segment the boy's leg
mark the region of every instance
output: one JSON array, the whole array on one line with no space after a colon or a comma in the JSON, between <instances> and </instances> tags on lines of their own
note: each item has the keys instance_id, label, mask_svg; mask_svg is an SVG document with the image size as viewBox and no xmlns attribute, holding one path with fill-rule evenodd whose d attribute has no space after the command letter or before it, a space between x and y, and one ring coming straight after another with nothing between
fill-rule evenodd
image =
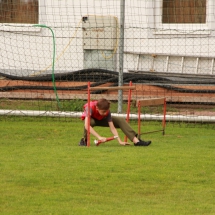
<instances>
[{"instance_id":1,"label":"boy's leg","mask_svg":"<svg viewBox=\"0 0 215 215\"><path fill-rule=\"evenodd\" d=\"M120 128L123 132L129 139L129 140L133 142L134 137L138 135L137 134L131 127L124 118L119 117L115 116L112 116L112 120L114 125L116 128Z\"/></svg>"},{"instance_id":2,"label":"boy's leg","mask_svg":"<svg viewBox=\"0 0 215 215\"><path fill-rule=\"evenodd\" d=\"M151 144L151 141L144 141L137 138L137 134L131 127L124 118L116 117L113 116L112 118L114 126L117 128L120 128L123 132L129 139L130 141L134 142L134 145L137 146L147 146Z\"/></svg>"},{"instance_id":3,"label":"boy's leg","mask_svg":"<svg viewBox=\"0 0 215 215\"><path fill-rule=\"evenodd\" d=\"M83 139L82 137L79 143L79 146L87 146L87 131L84 126ZM90 124L93 128L96 124L95 119L91 118L90 119Z\"/></svg>"},{"instance_id":4,"label":"boy's leg","mask_svg":"<svg viewBox=\"0 0 215 215\"><path fill-rule=\"evenodd\" d=\"M135 139L139 142L134 142L135 144L133 145L138 146L147 146L151 144L151 141L148 141L146 142L136 138L137 136L137 134L131 127L124 118L116 117L117 116L112 116L112 119L113 123L116 128L120 128L123 132L129 139L129 140L133 142L135 137ZM100 120L96 120L92 118L91 119L90 124L92 127L96 126L109 127L109 125L106 119ZM87 131L84 127L84 138L82 138L80 143L78 144L80 145L81 142L87 143Z\"/></svg>"}]
</instances>

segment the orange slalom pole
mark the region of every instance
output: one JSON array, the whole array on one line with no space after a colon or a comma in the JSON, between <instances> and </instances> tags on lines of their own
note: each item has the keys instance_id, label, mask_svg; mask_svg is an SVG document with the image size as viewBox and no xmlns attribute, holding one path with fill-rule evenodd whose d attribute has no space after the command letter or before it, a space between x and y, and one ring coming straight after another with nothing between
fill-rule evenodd
<instances>
[{"instance_id":1,"label":"orange slalom pole","mask_svg":"<svg viewBox=\"0 0 215 215\"><path fill-rule=\"evenodd\" d=\"M117 136L112 136L114 137L110 137L106 138L106 140L107 141L103 142L100 140L94 140L95 145L98 146L102 143L104 143L115 139L119 137Z\"/></svg>"},{"instance_id":2,"label":"orange slalom pole","mask_svg":"<svg viewBox=\"0 0 215 215\"><path fill-rule=\"evenodd\" d=\"M88 111L87 116L88 120L87 129L87 147L90 147L90 82L88 82Z\"/></svg>"},{"instance_id":3,"label":"orange slalom pole","mask_svg":"<svg viewBox=\"0 0 215 215\"><path fill-rule=\"evenodd\" d=\"M130 110L131 96L131 89L129 89L128 96L128 101L127 114L126 121L129 122L130 114ZM124 141L127 142L127 136L125 136ZM132 86L132 81L130 81L129 84L129 86Z\"/></svg>"},{"instance_id":4,"label":"orange slalom pole","mask_svg":"<svg viewBox=\"0 0 215 215\"><path fill-rule=\"evenodd\" d=\"M165 134L166 120L166 98L164 98L164 102L163 115L163 136Z\"/></svg>"},{"instance_id":5,"label":"orange slalom pole","mask_svg":"<svg viewBox=\"0 0 215 215\"><path fill-rule=\"evenodd\" d=\"M138 101L138 134L140 139L141 130L140 128L141 126L141 121L140 116L141 108L140 101Z\"/></svg>"}]
</instances>

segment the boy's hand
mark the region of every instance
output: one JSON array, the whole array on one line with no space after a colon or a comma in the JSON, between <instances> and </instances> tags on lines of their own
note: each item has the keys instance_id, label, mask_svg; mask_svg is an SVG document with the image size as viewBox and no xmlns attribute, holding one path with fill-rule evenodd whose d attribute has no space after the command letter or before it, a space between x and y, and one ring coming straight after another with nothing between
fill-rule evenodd
<instances>
[{"instance_id":1,"label":"boy's hand","mask_svg":"<svg viewBox=\"0 0 215 215\"><path fill-rule=\"evenodd\" d=\"M103 142L105 142L107 138L105 137L100 137L97 139Z\"/></svg>"},{"instance_id":2,"label":"boy's hand","mask_svg":"<svg viewBox=\"0 0 215 215\"><path fill-rule=\"evenodd\" d=\"M121 141L118 143L121 145L130 145L130 143Z\"/></svg>"}]
</instances>

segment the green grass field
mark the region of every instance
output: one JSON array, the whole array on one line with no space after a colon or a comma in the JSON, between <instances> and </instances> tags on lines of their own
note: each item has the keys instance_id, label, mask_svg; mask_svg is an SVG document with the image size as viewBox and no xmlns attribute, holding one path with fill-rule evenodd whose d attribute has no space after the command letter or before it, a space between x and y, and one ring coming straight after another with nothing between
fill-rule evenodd
<instances>
[{"instance_id":1,"label":"green grass field","mask_svg":"<svg viewBox=\"0 0 215 215\"><path fill-rule=\"evenodd\" d=\"M191 125L172 123L168 123L165 137L160 133L148 134L144 139L151 139L153 144L148 147L120 146L115 140L96 147L93 143L93 136L90 147L79 147L78 143L82 135L83 125L80 119L60 120L44 118L27 118L17 117L10 119L0 118L1 137L0 142L0 214L6 215L35 214L54 214L58 215L67 214L78 215L87 214L148 215L168 215L215 214L215 164L214 160L215 154L215 140L214 125ZM109 136L110 132L104 128L95 128L104 136ZM149 130L158 126L150 122L146 125ZM137 130L137 124L132 122L132 126Z\"/></svg>"}]
</instances>

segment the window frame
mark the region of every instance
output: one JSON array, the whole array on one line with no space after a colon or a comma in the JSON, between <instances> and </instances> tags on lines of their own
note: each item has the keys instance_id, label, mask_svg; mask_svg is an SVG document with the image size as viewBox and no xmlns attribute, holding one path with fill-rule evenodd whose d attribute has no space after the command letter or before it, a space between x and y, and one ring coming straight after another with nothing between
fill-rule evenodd
<instances>
[{"instance_id":1,"label":"window frame","mask_svg":"<svg viewBox=\"0 0 215 215\"><path fill-rule=\"evenodd\" d=\"M41 29L41 27L33 27L34 24L26 23L0 23L0 31L5 31L22 32L39 32ZM38 23L36 24L40 24L42 19L42 18L41 14L45 7L45 0L38 0Z\"/></svg>"},{"instance_id":2,"label":"window frame","mask_svg":"<svg viewBox=\"0 0 215 215\"><path fill-rule=\"evenodd\" d=\"M149 27L154 29L153 34L157 35L162 34L166 35L169 34L189 34L196 35L194 34L201 35L210 34L211 32L213 19L213 15L215 12L215 7L212 2L212 0L206 0L206 23L162 23L163 2L163 0L150 0L152 1L148 1L148 8L153 8L153 18L151 18L149 25ZM151 15L152 10L148 10L148 16L152 17L152 13Z\"/></svg>"},{"instance_id":3,"label":"window frame","mask_svg":"<svg viewBox=\"0 0 215 215\"><path fill-rule=\"evenodd\" d=\"M202 24L206 23L206 0L163 0L162 17L162 23L171 24L177 24L181 23L182 24ZM199 3L197 2L201 1L205 6L203 9ZM195 5L196 2L198 6L199 7L189 7L190 4ZM202 14L198 14L197 12L202 12ZM182 7L185 6L185 8ZM178 13L178 15L175 14Z\"/></svg>"}]
</instances>

